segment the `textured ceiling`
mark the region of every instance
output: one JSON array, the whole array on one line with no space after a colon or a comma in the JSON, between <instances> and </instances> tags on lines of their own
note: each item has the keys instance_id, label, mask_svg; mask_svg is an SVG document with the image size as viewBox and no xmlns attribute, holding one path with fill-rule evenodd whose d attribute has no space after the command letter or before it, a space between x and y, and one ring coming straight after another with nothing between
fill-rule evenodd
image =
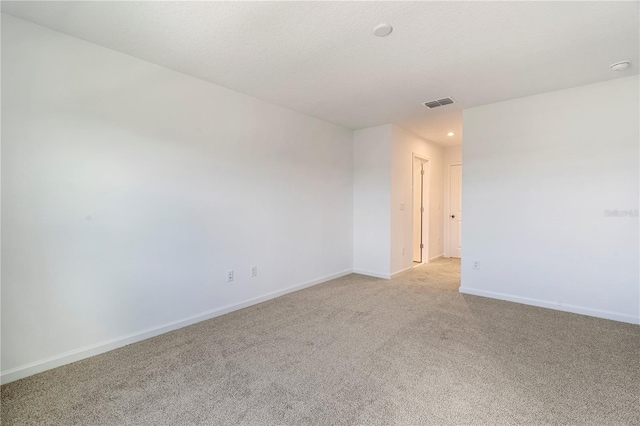
<instances>
[{"instance_id":1,"label":"textured ceiling","mask_svg":"<svg viewBox=\"0 0 640 426\"><path fill-rule=\"evenodd\" d=\"M393 122L441 145L458 145L461 140L461 109L474 106L636 74L639 60L639 2L114 2L1 2L3 12L142 59L314 116L355 129ZM458 103L430 111L421 102L452 96ZM370 29L382 21L394 26L393 34L385 38L373 37ZM634 61L631 70L614 74L607 66L622 59ZM457 134L452 138L445 135L450 129Z\"/></svg>"}]
</instances>

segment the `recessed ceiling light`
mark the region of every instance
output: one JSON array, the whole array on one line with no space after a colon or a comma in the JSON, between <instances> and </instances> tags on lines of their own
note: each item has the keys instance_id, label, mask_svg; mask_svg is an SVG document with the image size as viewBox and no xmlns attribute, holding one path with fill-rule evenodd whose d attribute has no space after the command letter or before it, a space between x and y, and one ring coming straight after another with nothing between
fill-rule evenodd
<instances>
[{"instance_id":1,"label":"recessed ceiling light","mask_svg":"<svg viewBox=\"0 0 640 426\"><path fill-rule=\"evenodd\" d=\"M627 69L630 65L630 61L621 61L610 65L610 69L614 71L622 71Z\"/></svg>"},{"instance_id":2,"label":"recessed ceiling light","mask_svg":"<svg viewBox=\"0 0 640 426\"><path fill-rule=\"evenodd\" d=\"M391 25L384 23L382 23L374 27L372 31L374 35L380 37L384 37L388 35L392 32L393 29Z\"/></svg>"},{"instance_id":3,"label":"recessed ceiling light","mask_svg":"<svg viewBox=\"0 0 640 426\"><path fill-rule=\"evenodd\" d=\"M455 135L454 134L453 132L449 132L448 134L447 132L447 136L451 137Z\"/></svg>"}]
</instances>

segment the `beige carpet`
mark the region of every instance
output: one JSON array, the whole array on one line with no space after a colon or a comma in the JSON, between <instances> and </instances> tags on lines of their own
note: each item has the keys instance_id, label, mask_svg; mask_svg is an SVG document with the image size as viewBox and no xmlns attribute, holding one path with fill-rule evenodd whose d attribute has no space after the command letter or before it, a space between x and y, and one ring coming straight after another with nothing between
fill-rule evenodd
<instances>
[{"instance_id":1,"label":"beige carpet","mask_svg":"<svg viewBox=\"0 0 640 426\"><path fill-rule=\"evenodd\" d=\"M391 281L351 275L183 329L6 385L2 387L2 424L100 425L273 424L305 425L460 424L583 424L606 425L640 424L640 330L638 326L459 294L459 261L441 260L408 272Z\"/></svg>"}]
</instances>

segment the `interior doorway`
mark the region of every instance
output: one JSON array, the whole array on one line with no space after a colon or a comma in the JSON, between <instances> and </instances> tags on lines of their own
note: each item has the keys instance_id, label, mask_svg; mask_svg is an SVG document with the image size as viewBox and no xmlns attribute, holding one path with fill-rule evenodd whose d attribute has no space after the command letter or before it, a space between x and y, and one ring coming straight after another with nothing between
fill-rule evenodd
<instances>
[{"instance_id":1,"label":"interior doorway","mask_svg":"<svg viewBox=\"0 0 640 426\"><path fill-rule=\"evenodd\" d=\"M428 213L429 163L428 159L419 157L415 155L413 157L413 183L412 187L413 195L413 259L414 265L428 263L429 256L428 254L429 238Z\"/></svg>"},{"instance_id":2,"label":"interior doorway","mask_svg":"<svg viewBox=\"0 0 640 426\"><path fill-rule=\"evenodd\" d=\"M451 164L449 167L449 192L448 196L449 202L448 210L449 214L448 222L449 252L449 257L457 258L461 258L462 244L461 238L462 208L462 164Z\"/></svg>"}]
</instances>

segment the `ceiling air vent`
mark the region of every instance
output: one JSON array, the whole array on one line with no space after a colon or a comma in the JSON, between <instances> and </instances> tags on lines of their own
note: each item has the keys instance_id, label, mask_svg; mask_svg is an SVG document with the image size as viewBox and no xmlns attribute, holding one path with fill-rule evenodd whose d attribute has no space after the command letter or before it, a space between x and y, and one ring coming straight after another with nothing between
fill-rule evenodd
<instances>
[{"instance_id":1,"label":"ceiling air vent","mask_svg":"<svg viewBox=\"0 0 640 426\"><path fill-rule=\"evenodd\" d=\"M454 103L453 99L446 97L448 98L444 98L433 101L425 102L424 105L430 108L434 108Z\"/></svg>"}]
</instances>

